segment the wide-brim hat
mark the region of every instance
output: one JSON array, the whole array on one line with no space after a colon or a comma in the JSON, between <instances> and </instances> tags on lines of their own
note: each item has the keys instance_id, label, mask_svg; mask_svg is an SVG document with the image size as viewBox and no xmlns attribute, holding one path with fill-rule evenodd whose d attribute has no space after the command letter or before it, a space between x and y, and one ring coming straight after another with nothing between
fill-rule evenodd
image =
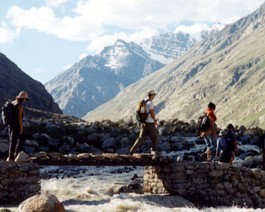
<instances>
[{"instance_id":1,"label":"wide-brim hat","mask_svg":"<svg viewBox=\"0 0 265 212\"><path fill-rule=\"evenodd\" d=\"M22 91L18 94L19 95L15 97L18 99L22 99L20 98L27 100L25 101L29 101L28 94L27 92L23 91Z\"/></svg>"},{"instance_id":2,"label":"wide-brim hat","mask_svg":"<svg viewBox=\"0 0 265 212\"><path fill-rule=\"evenodd\" d=\"M148 95L156 95L156 92L153 90L149 90L148 93Z\"/></svg>"}]
</instances>

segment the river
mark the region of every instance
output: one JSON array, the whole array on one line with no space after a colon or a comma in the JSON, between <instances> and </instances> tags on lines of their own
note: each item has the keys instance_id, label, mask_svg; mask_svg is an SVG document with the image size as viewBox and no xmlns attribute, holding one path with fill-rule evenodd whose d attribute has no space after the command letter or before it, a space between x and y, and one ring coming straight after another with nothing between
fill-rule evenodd
<instances>
[{"instance_id":1,"label":"river","mask_svg":"<svg viewBox=\"0 0 265 212\"><path fill-rule=\"evenodd\" d=\"M178 207L178 202L182 200L175 196L127 193L118 193L119 189L124 186L132 182L132 176L138 176L137 180L142 181L144 171L142 167L101 167L89 166L77 167L65 166L67 167L50 166L50 167L41 167L41 174L43 178L41 181L42 192L53 194L62 202L67 212L119 212L167 212L196 212L200 211L211 212L219 212L223 211L230 212L254 212L265 211L262 209L250 209L234 207L205 208L201 209L189 207ZM10 209L12 212L16 212L18 211L17 207L5 206L4 208Z\"/></svg>"}]
</instances>

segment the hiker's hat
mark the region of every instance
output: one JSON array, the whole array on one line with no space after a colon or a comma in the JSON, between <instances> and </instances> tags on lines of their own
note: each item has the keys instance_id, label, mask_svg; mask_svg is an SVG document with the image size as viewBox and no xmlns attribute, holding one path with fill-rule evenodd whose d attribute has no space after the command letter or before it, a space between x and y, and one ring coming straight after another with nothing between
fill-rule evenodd
<instances>
[{"instance_id":1,"label":"hiker's hat","mask_svg":"<svg viewBox=\"0 0 265 212\"><path fill-rule=\"evenodd\" d=\"M21 91L16 98L18 99L22 99L20 98L27 100L25 101L29 101L28 94L27 92L23 91Z\"/></svg>"},{"instance_id":2,"label":"hiker's hat","mask_svg":"<svg viewBox=\"0 0 265 212\"><path fill-rule=\"evenodd\" d=\"M219 136L223 136L227 135L227 130L221 130L219 134Z\"/></svg>"},{"instance_id":3,"label":"hiker's hat","mask_svg":"<svg viewBox=\"0 0 265 212\"><path fill-rule=\"evenodd\" d=\"M148 93L148 95L156 95L155 91L153 90L149 90Z\"/></svg>"}]
</instances>

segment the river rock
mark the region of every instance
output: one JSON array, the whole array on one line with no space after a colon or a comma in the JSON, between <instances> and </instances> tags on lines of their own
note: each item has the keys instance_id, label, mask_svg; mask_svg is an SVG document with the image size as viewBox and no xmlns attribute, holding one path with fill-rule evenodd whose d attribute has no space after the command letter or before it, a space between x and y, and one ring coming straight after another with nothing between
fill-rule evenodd
<instances>
[{"instance_id":1,"label":"river rock","mask_svg":"<svg viewBox=\"0 0 265 212\"><path fill-rule=\"evenodd\" d=\"M69 146L70 145L64 144L59 148L59 152L66 154L66 153L70 153L71 149Z\"/></svg>"},{"instance_id":2,"label":"river rock","mask_svg":"<svg viewBox=\"0 0 265 212\"><path fill-rule=\"evenodd\" d=\"M107 152L113 152L114 149L116 149L116 143L114 138L112 137L107 136L103 138L102 139L102 149Z\"/></svg>"},{"instance_id":3,"label":"river rock","mask_svg":"<svg viewBox=\"0 0 265 212\"><path fill-rule=\"evenodd\" d=\"M56 196L52 195L44 194L40 194L42 195L36 195L22 202L19 206L19 212L42 212L65 212L65 209L63 205L59 201Z\"/></svg>"},{"instance_id":4,"label":"river rock","mask_svg":"<svg viewBox=\"0 0 265 212\"><path fill-rule=\"evenodd\" d=\"M30 160L29 156L24 152L23 151L19 152L19 153L15 159L15 162L29 162Z\"/></svg>"},{"instance_id":5,"label":"river rock","mask_svg":"<svg viewBox=\"0 0 265 212\"><path fill-rule=\"evenodd\" d=\"M0 139L0 153L3 153L8 151L9 147L9 143L7 139Z\"/></svg>"},{"instance_id":6,"label":"river rock","mask_svg":"<svg viewBox=\"0 0 265 212\"><path fill-rule=\"evenodd\" d=\"M86 143L89 145L91 145L96 146L98 142L98 138L95 134L91 134L87 136L87 137Z\"/></svg>"},{"instance_id":7,"label":"river rock","mask_svg":"<svg viewBox=\"0 0 265 212\"><path fill-rule=\"evenodd\" d=\"M45 146L49 143L47 142L52 138L48 135L49 134L43 133L39 136L38 141L39 145L44 146Z\"/></svg>"},{"instance_id":8,"label":"river rock","mask_svg":"<svg viewBox=\"0 0 265 212\"><path fill-rule=\"evenodd\" d=\"M247 156L244 160L242 164L242 166L250 168L252 166L253 160L253 156Z\"/></svg>"}]
</instances>

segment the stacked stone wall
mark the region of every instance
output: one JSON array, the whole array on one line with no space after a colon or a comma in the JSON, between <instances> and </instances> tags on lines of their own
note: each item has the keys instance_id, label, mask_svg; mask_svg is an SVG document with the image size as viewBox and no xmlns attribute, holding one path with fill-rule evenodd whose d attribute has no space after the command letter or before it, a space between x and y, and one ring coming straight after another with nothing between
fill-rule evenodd
<instances>
[{"instance_id":1,"label":"stacked stone wall","mask_svg":"<svg viewBox=\"0 0 265 212\"><path fill-rule=\"evenodd\" d=\"M39 193L41 189L40 184L40 175L39 168L38 164L34 163L20 163L12 162L0 161L0 205L7 204L18 204L30 197L35 195Z\"/></svg>"},{"instance_id":2,"label":"stacked stone wall","mask_svg":"<svg viewBox=\"0 0 265 212\"><path fill-rule=\"evenodd\" d=\"M164 166L145 167L144 182L144 192L159 194L165 194L180 195L183 197L200 206L232 206L234 205L242 207L261 208L265 208L265 172L259 169L250 169L243 167L234 167L226 163L210 162L177 162Z\"/></svg>"}]
</instances>

